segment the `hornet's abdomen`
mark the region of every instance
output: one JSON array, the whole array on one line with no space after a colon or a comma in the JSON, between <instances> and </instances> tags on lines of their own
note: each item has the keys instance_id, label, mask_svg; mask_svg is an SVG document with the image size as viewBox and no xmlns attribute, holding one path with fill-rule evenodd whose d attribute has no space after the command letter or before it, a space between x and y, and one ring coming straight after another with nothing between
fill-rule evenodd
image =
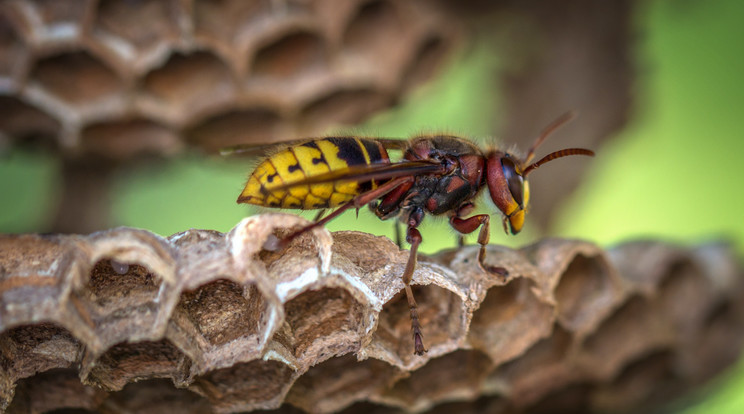
<instances>
[{"instance_id":1,"label":"hornet's abdomen","mask_svg":"<svg viewBox=\"0 0 744 414\"><path fill-rule=\"evenodd\" d=\"M317 184L291 186L292 184L313 176L340 170L352 166L385 163L389 163L389 157L382 144L371 139L348 137L326 137L289 147L270 156L259 164L249 178L245 188L238 199L238 203L245 203L268 207L304 209L316 209L337 207L351 200L355 196L378 186L374 181L359 182L353 181L333 182ZM283 189L271 189L279 186Z\"/></svg>"}]
</instances>

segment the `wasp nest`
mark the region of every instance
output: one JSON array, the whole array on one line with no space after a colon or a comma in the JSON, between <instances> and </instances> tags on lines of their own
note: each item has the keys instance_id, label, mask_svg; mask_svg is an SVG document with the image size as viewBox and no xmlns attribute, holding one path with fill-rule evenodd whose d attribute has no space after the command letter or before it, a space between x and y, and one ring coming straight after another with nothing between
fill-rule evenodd
<instances>
[{"instance_id":1,"label":"wasp nest","mask_svg":"<svg viewBox=\"0 0 744 414\"><path fill-rule=\"evenodd\" d=\"M228 233L193 229L165 239L148 232L124 227L85 236L11 235L0 237L0 403L10 412L45 412L68 407L114 413L166 409L187 412L223 412L294 407L310 412L333 412L345 409L373 411L394 408L419 412L452 408L497 411L532 410L564 404L569 409L621 410L665 401L719 372L737 357L744 334L744 285L735 258L723 245L705 245L691 249L653 242L630 243L605 252L588 242L548 239L517 251L491 244L487 261L509 270L507 279L495 278L479 269L475 245L420 258L413 282L429 352L421 357L413 355L407 307L400 278L408 255L387 239L357 232L330 233L320 228L298 238L281 254L263 251L264 240L307 222L291 215L268 214L246 218Z\"/></svg>"},{"instance_id":2,"label":"wasp nest","mask_svg":"<svg viewBox=\"0 0 744 414\"><path fill-rule=\"evenodd\" d=\"M380 109L391 105L414 86L430 76L459 37L456 22L433 1L240 0L126 1L110 0L15 0L0 3L0 144L11 139L46 141L70 156L93 155L121 161L143 153L172 154L188 143L209 150L237 143L262 142L316 133L333 124L354 124Z\"/></svg>"}]
</instances>

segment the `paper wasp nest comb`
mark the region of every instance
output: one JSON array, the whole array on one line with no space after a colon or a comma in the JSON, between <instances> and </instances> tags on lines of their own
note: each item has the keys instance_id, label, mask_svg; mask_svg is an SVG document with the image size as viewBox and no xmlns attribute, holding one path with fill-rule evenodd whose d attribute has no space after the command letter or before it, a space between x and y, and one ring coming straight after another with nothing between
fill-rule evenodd
<instances>
[{"instance_id":1,"label":"paper wasp nest comb","mask_svg":"<svg viewBox=\"0 0 744 414\"><path fill-rule=\"evenodd\" d=\"M634 242L606 252L587 242L549 239L519 250L490 245L489 261L505 267L510 275L502 282L480 271L475 262L477 247L470 246L421 259L413 281L429 352L422 357L413 356L406 300L401 297L401 274L408 255L387 239L356 232L329 233L322 228L299 237L281 255L261 250L265 238L305 222L296 216L269 214L246 218L228 233L192 229L165 239L146 231L120 228L85 236L11 235L0 237L0 404L6 411L40 413L68 407L99 412L154 412L165 409L183 412L232 412L266 409L315 412L399 410L434 411L541 412L541 407L621 411L665 402L719 372L737 358L744 338L744 283L734 255L720 244L685 248L654 242Z\"/></svg>"},{"instance_id":2,"label":"paper wasp nest comb","mask_svg":"<svg viewBox=\"0 0 744 414\"><path fill-rule=\"evenodd\" d=\"M69 156L93 155L123 161L144 153L171 155L188 143L210 150L237 143L262 142L317 133L332 124L352 124L393 103L434 72L458 38L457 20L443 11L437 2L372 0L345 1L311 0L254 1L232 0L223 1L199 0L171 1L65 0L60 1L20 0L0 3L0 130L2 139L45 141Z\"/></svg>"}]
</instances>

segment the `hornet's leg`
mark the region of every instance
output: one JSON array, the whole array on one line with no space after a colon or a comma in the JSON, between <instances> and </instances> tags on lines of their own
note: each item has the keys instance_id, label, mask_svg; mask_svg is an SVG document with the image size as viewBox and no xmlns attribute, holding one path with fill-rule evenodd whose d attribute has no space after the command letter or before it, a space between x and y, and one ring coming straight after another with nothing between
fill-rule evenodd
<instances>
[{"instance_id":1,"label":"hornet's leg","mask_svg":"<svg viewBox=\"0 0 744 414\"><path fill-rule=\"evenodd\" d=\"M313 220L313 222L316 222L320 220L324 215L327 211L327 209L320 209L317 213Z\"/></svg>"},{"instance_id":2,"label":"hornet's leg","mask_svg":"<svg viewBox=\"0 0 744 414\"><path fill-rule=\"evenodd\" d=\"M469 234L479 227L478 244L481 246L478 254L478 262L482 269L490 273L499 275L506 278L508 271L502 267L490 266L485 263L486 247L488 245L490 237L490 216L486 214L477 215L467 218L462 218L458 216L459 210L454 215L450 217L450 225L457 231L464 234Z\"/></svg>"},{"instance_id":3,"label":"hornet's leg","mask_svg":"<svg viewBox=\"0 0 744 414\"><path fill-rule=\"evenodd\" d=\"M402 246L403 241L401 231L401 226L399 221L398 220L394 220L394 229L396 240L395 238L397 246L401 249L403 248L403 244Z\"/></svg>"},{"instance_id":4,"label":"hornet's leg","mask_svg":"<svg viewBox=\"0 0 744 414\"><path fill-rule=\"evenodd\" d=\"M420 233L416 228L420 223L424 215L423 211L420 207L413 210L410 215L408 221L408 226L406 239L411 245L409 258L407 262L405 270L402 276L403 281L410 312L411 322L411 327L414 343L414 354L418 355L422 355L427 352L423 342L423 336L418 314L418 307L413 295L410 284L415 268L417 260L417 250L422 241L422 237Z\"/></svg>"},{"instance_id":5,"label":"hornet's leg","mask_svg":"<svg viewBox=\"0 0 744 414\"><path fill-rule=\"evenodd\" d=\"M338 208L328 215L282 238L281 240L275 237L270 237L264 244L263 249L271 251L278 251L285 248L297 237L313 229L324 225L345 211L351 208L359 208L388 193L400 185L412 182L415 178L411 176L403 176L392 180L377 188L355 196L352 200Z\"/></svg>"},{"instance_id":6,"label":"hornet's leg","mask_svg":"<svg viewBox=\"0 0 744 414\"><path fill-rule=\"evenodd\" d=\"M468 202L463 204L457 209L455 213L457 217L461 217L465 215L470 214L475 207L475 206L472 202ZM456 236L456 240L458 248L461 248L465 246L465 238L463 233L458 231L458 233Z\"/></svg>"}]
</instances>

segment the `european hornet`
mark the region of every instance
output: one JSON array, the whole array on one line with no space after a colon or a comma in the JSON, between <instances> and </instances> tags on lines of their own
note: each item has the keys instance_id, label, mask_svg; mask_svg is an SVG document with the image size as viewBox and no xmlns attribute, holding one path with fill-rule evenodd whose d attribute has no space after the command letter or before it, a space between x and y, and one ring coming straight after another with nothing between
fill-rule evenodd
<instances>
[{"instance_id":1,"label":"european hornet","mask_svg":"<svg viewBox=\"0 0 744 414\"><path fill-rule=\"evenodd\" d=\"M485 151L466 139L448 135L428 135L415 137L407 141L387 138L331 137L290 141L268 146L279 150L261 162L250 176L237 202L267 207L309 210L322 209L314 222L280 239L271 239L263 247L268 250L281 250L298 236L335 218L348 209L369 205L381 220L397 217L407 226L406 241L411 245L409 258L402 276L410 312L415 355L426 353L415 301L410 285L422 237L417 228L427 214L449 216L450 225L460 234L468 234L480 228L477 240L480 246L478 257L479 266L490 273L505 276L505 269L485 264L486 246L489 242L489 214L482 214L466 217L475 208L474 199L486 186L492 201L500 211L505 232L517 235L522 228L529 199L528 175L547 162L570 155L595 155L590 149L570 148L553 152L531 164L535 151L552 132L574 116L570 112L556 120L543 131L523 158L498 149ZM232 147L228 152L250 152L267 148L247 146ZM394 163L387 154L390 150L403 151L403 159ZM325 209L337 208L331 213L322 218Z\"/></svg>"}]
</instances>

